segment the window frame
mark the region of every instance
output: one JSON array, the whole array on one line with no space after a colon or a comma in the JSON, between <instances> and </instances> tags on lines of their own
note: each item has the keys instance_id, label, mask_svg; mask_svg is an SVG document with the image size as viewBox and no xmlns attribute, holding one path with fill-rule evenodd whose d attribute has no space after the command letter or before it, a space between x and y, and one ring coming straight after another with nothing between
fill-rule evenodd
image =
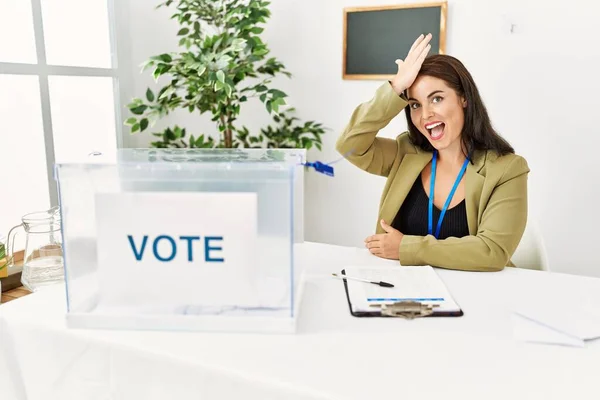
<instances>
[{"instance_id":1,"label":"window frame","mask_svg":"<svg viewBox=\"0 0 600 400\"><path fill-rule=\"evenodd\" d=\"M128 10L126 6L121 5L117 14L115 7L115 0L107 0L108 12L108 21L111 56L111 68L79 67L75 66L47 65L41 0L30 0L31 4L37 62L33 64L9 62L0 62L0 75L24 75L37 76L39 83L43 130L45 146L47 177L51 207L59 204L57 186L54 176L55 152L49 86L49 76L107 77L111 77L113 84L115 129L117 148L123 148L123 108L128 102L130 76L126 46L126 42L117 39L127 37L127 22Z\"/></svg>"}]
</instances>

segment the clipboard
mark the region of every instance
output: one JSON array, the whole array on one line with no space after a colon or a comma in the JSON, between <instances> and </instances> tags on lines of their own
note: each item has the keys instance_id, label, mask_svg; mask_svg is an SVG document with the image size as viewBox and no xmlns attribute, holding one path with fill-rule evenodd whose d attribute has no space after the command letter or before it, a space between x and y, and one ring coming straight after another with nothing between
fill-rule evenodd
<instances>
[{"instance_id":1,"label":"clipboard","mask_svg":"<svg viewBox=\"0 0 600 400\"><path fill-rule=\"evenodd\" d=\"M391 310L393 310L395 305L398 314L390 313L375 309L374 311L357 311L353 310L352 303L350 297L347 279L342 279L343 281L346 297L349 308L350 314L355 317L381 317L386 318L403 317L409 319L421 317L460 317L464 315L462 307L455 311L435 311L435 308L432 308L430 314L429 312L424 315L409 315L412 313L405 313L411 310L415 310L415 307L424 307L425 305L419 302L401 302L392 304ZM341 272L342 276L347 274L344 268Z\"/></svg>"}]
</instances>

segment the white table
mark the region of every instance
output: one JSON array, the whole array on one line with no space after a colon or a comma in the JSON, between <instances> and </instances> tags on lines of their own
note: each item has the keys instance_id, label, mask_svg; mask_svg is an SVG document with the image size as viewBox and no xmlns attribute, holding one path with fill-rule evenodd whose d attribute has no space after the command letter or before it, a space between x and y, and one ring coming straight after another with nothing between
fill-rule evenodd
<instances>
[{"instance_id":1,"label":"white table","mask_svg":"<svg viewBox=\"0 0 600 400\"><path fill-rule=\"evenodd\" d=\"M305 243L297 253L308 271L297 335L279 335L68 330L65 326L64 313L65 309L64 288L58 286L0 306L0 396L1 400L24 399L36 400L149 399L386 399L600 399L600 342L590 342L582 349L520 342L512 337L511 308L519 301L527 301L564 294L566 299L600 307L600 279L508 268L498 273L476 273L436 270L465 312L461 318L428 318L409 321L391 318L354 318L349 313L342 282L328 275L350 263L397 264L370 256L365 250L310 243Z\"/></svg>"}]
</instances>

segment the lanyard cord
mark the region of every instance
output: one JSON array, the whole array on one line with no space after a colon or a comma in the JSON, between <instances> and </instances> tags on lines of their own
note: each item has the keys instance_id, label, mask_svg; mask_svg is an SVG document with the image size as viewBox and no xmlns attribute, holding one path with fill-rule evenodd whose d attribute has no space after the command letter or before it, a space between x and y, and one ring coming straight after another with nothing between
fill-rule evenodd
<instances>
[{"instance_id":1,"label":"lanyard cord","mask_svg":"<svg viewBox=\"0 0 600 400\"><path fill-rule=\"evenodd\" d=\"M462 167L441 211L440 217L439 217L434 237L437 239L441 228L442 222L452 198L464 174L469 162L469 157L467 157L464 162ZM435 183L437 160L437 150L434 150L433 154L432 165L428 211L428 234L432 234L433 220L433 201L434 197Z\"/></svg>"}]
</instances>

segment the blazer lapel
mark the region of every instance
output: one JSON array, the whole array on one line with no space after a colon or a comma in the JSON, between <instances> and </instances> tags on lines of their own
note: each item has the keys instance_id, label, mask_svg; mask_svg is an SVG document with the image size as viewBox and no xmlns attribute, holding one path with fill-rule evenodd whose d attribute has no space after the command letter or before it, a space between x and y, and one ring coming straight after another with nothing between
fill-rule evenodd
<instances>
[{"instance_id":1,"label":"blazer lapel","mask_svg":"<svg viewBox=\"0 0 600 400\"><path fill-rule=\"evenodd\" d=\"M387 223L391 225L401 205L405 199L417 178L425 167L432 159L432 153L424 152L420 152L415 154L406 154L396 172L382 205L379 219L383 219ZM378 220L376 229L376 233L384 233Z\"/></svg>"},{"instance_id":2,"label":"blazer lapel","mask_svg":"<svg viewBox=\"0 0 600 400\"><path fill-rule=\"evenodd\" d=\"M419 152L415 154L406 154L396 172L382 205L379 219L384 219L388 224L392 223L401 205L404 201L415 181L419 177L421 172L432 159L432 153L426 152ZM474 157L473 164L469 163L465 175L465 198L468 226L470 235L476 235L478 228L478 219L480 200L485 180L484 176L479 173L485 164L486 152L477 152ZM384 232L380 225L378 220L376 229L376 233L382 233Z\"/></svg>"},{"instance_id":3,"label":"blazer lapel","mask_svg":"<svg viewBox=\"0 0 600 400\"><path fill-rule=\"evenodd\" d=\"M486 153L482 152L477 152L473 161L473 164L469 163L465 175L465 197L468 227L470 235L476 235L478 228L478 217L480 200L485 179L485 178L480 172L485 163Z\"/></svg>"}]
</instances>

